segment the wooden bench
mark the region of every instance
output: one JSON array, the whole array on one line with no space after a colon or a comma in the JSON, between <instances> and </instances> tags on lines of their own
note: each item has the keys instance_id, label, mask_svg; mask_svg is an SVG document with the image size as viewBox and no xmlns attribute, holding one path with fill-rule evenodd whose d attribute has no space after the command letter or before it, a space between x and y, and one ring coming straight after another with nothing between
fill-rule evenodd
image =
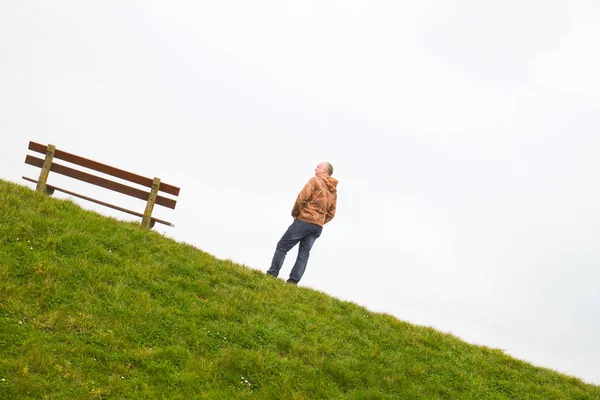
<instances>
[{"instance_id":1,"label":"wooden bench","mask_svg":"<svg viewBox=\"0 0 600 400\"><path fill-rule=\"evenodd\" d=\"M25 163L42 169L38 181L24 176L23 179L37 184L36 190L50 195L57 191L133 215L142 218L142 226L149 229L153 227L155 222L174 227L172 223L151 216L155 204L174 209L176 205L176 200L158 195L159 191L175 196L179 196L180 188L161 182L159 178L151 179L56 149L54 145L44 145L30 141L28 149L34 152L45 154L45 160L31 155L26 156ZM146 207L143 214L117 206L52 185L46 184L50 171L146 201ZM56 163L53 159L58 159L131 182L150 188L149 192L129 186Z\"/></svg>"}]
</instances>

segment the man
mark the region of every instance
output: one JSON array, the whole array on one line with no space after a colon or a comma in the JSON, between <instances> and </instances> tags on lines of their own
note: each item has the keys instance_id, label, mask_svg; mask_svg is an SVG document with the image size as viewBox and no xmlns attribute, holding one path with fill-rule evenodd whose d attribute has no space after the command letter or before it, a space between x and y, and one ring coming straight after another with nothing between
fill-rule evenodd
<instances>
[{"instance_id":1,"label":"man","mask_svg":"<svg viewBox=\"0 0 600 400\"><path fill-rule=\"evenodd\" d=\"M298 195L292 211L293 222L278 242L271 266L267 274L277 277L287 254L299 241L300 245L298 255L287 282L293 284L298 284L305 271L310 251L315 241L321 234L323 225L327 223L333 219L336 211L337 193L336 187L338 182L335 178L332 178L333 168L329 162L322 162L315 168L315 177L311 178Z\"/></svg>"}]
</instances>

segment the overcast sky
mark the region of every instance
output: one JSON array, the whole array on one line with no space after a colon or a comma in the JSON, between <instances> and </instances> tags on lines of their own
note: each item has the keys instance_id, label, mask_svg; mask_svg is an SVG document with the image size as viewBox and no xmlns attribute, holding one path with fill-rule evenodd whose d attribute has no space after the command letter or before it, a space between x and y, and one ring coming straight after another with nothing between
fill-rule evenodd
<instances>
[{"instance_id":1,"label":"overcast sky","mask_svg":"<svg viewBox=\"0 0 600 400\"><path fill-rule=\"evenodd\" d=\"M3 0L0 4L0 178L32 186L20 179L23 174L37 179L38 170L23 163L29 139L182 187L176 210L156 210L154 215L176 223L175 229L157 225L155 230L214 254L266 272L278 240L290 223L293 200L321 160L332 162L339 185L338 214L316 242L301 285L461 337L468 342L499 348L518 358L600 384L600 243L600 112L600 4L597 0L409 1L344 0L292 1L104 1L100 2ZM49 182L143 212L145 203L51 174ZM82 206L124 219L131 218L81 201ZM287 277L297 252L291 251L280 275Z\"/></svg>"}]
</instances>

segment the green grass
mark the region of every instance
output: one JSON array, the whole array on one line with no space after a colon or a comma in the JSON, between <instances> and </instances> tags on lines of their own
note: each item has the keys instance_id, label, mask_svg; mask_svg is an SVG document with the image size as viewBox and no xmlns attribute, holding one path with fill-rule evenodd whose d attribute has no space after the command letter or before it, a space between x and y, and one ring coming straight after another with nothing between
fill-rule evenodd
<instances>
[{"instance_id":1,"label":"green grass","mask_svg":"<svg viewBox=\"0 0 600 400\"><path fill-rule=\"evenodd\" d=\"M0 399L473 399L600 399L600 387L516 360L495 349L472 345L430 328L415 326L307 288L291 286L251 269L212 256L192 246L179 243L130 223L120 222L83 209L71 202L54 199L18 185L0 180Z\"/></svg>"}]
</instances>

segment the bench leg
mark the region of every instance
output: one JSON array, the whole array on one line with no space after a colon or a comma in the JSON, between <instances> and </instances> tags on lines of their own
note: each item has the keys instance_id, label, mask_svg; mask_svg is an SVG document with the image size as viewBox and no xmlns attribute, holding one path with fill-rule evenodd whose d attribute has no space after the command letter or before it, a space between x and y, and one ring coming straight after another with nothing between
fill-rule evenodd
<instances>
[{"instance_id":1,"label":"bench leg","mask_svg":"<svg viewBox=\"0 0 600 400\"><path fill-rule=\"evenodd\" d=\"M49 191L46 185L52 164L55 151L55 146L50 144L47 147L45 160L44 161L36 187L36 191L49 194L52 194L53 190Z\"/></svg>"},{"instance_id":2,"label":"bench leg","mask_svg":"<svg viewBox=\"0 0 600 400\"><path fill-rule=\"evenodd\" d=\"M155 176L152 186L144 213L142 221L142 225L144 228L151 229L154 224L152 220L151 216L155 202L157 197L160 184L160 179Z\"/></svg>"}]
</instances>

